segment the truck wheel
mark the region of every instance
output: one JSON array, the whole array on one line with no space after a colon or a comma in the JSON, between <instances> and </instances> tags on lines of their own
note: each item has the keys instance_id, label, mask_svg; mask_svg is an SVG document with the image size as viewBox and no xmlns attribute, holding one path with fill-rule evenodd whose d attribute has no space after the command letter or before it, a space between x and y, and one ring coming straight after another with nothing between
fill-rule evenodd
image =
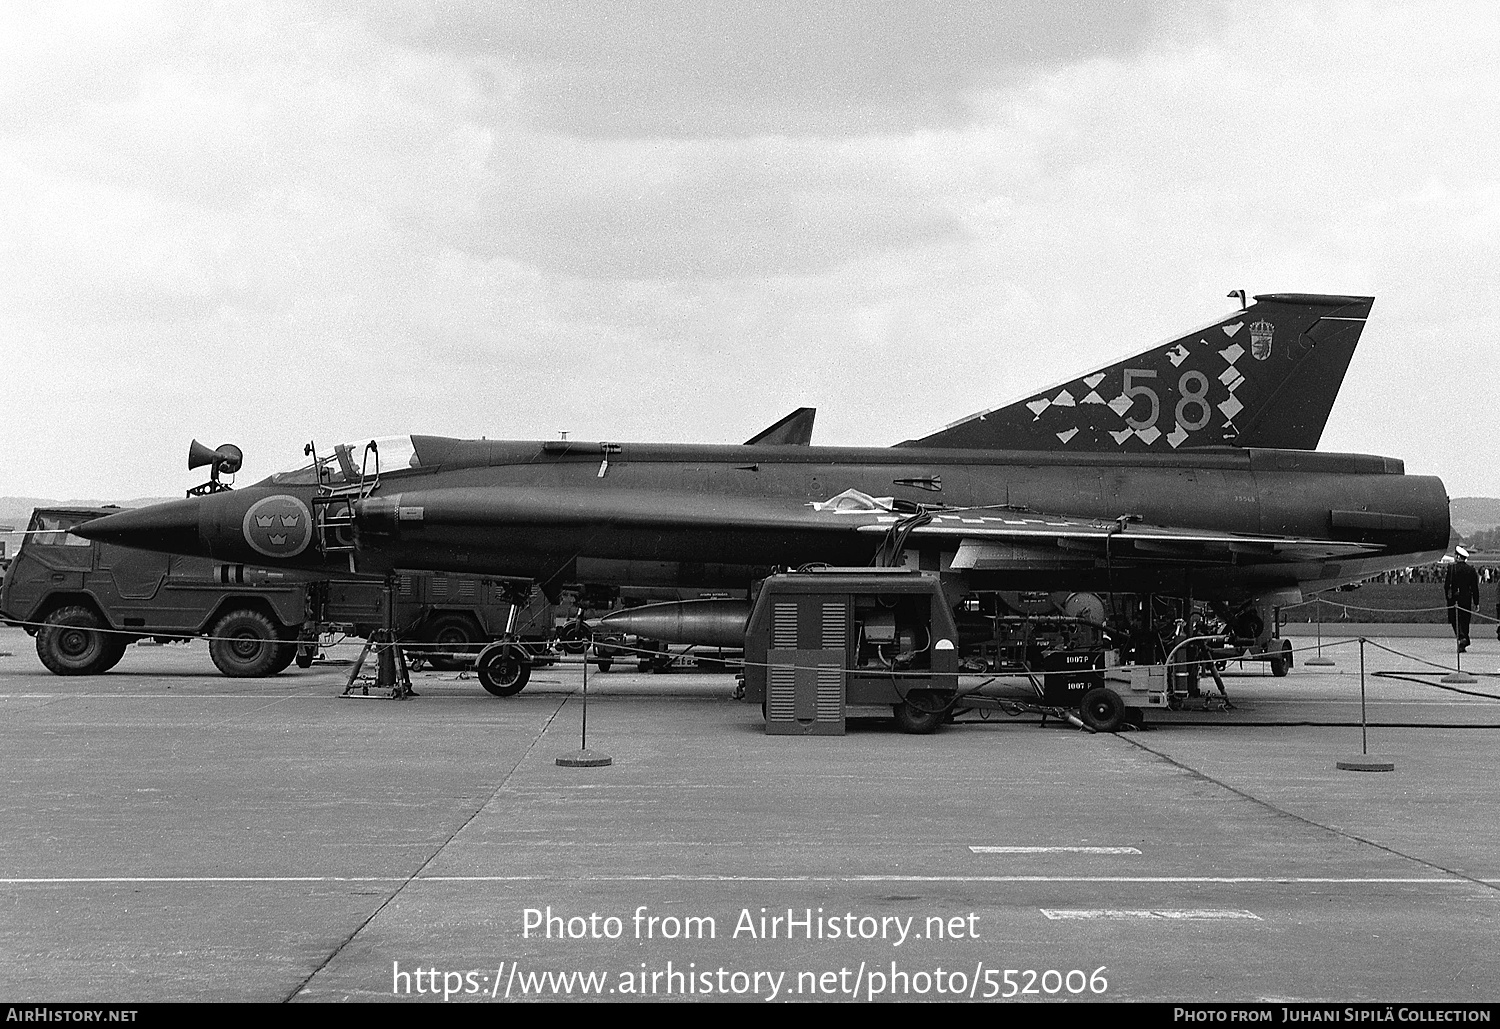
<instances>
[{"instance_id":1,"label":"truck wheel","mask_svg":"<svg viewBox=\"0 0 1500 1029\"><path fill-rule=\"evenodd\" d=\"M1293 656L1291 641L1283 639L1280 643L1280 649L1276 656L1271 657L1269 661L1270 668L1274 677L1285 677L1292 666Z\"/></svg>"},{"instance_id":2,"label":"truck wheel","mask_svg":"<svg viewBox=\"0 0 1500 1029\"><path fill-rule=\"evenodd\" d=\"M1084 695L1079 711L1080 717L1086 726L1096 732L1115 732L1123 721L1125 713L1125 704L1119 695L1107 687L1098 687L1089 691Z\"/></svg>"},{"instance_id":3,"label":"truck wheel","mask_svg":"<svg viewBox=\"0 0 1500 1029\"><path fill-rule=\"evenodd\" d=\"M277 665L283 645L275 624L268 616L250 609L238 609L225 614L212 628L209 649L211 658L223 675L230 677L263 677L273 674L285 665Z\"/></svg>"},{"instance_id":4,"label":"truck wheel","mask_svg":"<svg viewBox=\"0 0 1500 1029\"><path fill-rule=\"evenodd\" d=\"M297 655L298 648L295 642L283 642L277 647L275 659L268 674L278 674L289 666Z\"/></svg>"},{"instance_id":5,"label":"truck wheel","mask_svg":"<svg viewBox=\"0 0 1500 1029\"><path fill-rule=\"evenodd\" d=\"M904 732L911 734L928 734L936 732L948 716L952 700L945 693L923 690L914 690L909 692L906 699L893 706L893 713L898 727Z\"/></svg>"},{"instance_id":6,"label":"truck wheel","mask_svg":"<svg viewBox=\"0 0 1500 1029\"><path fill-rule=\"evenodd\" d=\"M485 657L483 664L476 664L475 671L483 687L492 695L506 697L519 693L527 684L531 671L530 663L518 656L513 647L501 647L494 650Z\"/></svg>"},{"instance_id":7,"label":"truck wheel","mask_svg":"<svg viewBox=\"0 0 1500 1029\"><path fill-rule=\"evenodd\" d=\"M469 661L439 655L432 652L451 653L455 652L473 654L484 642L484 635L480 626L471 617L461 614L447 614L434 617L425 628L422 635L426 659L433 669L452 670L467 667Z\"/></svg>"},{"instance_id":8,"label":"truck wheel","mask_svg":"<svg viewBox=\"0 0 1500 1029\"><path fill-rule=\"evenodd\" d=\"M50 671L59 675L91 675L101 673L114 665L124 653L127 641L124 636L104 631L104 623L94 611L80 604L61 608L48 615L36 637L36 647L39 658Z\"/></svg>"},{"instance_id":9,"label":"truck wheel","mask_svg":"<svg viewBox=\"0 0 1500 1029\"><path fill-rule=\"evenodd\" d=\"M128 648L129 641L126 637L114 634L109 634L109 641L110 651L105 662L97 671L102 673L111 669L117 665Z\"/></svg>"}]
</instances>

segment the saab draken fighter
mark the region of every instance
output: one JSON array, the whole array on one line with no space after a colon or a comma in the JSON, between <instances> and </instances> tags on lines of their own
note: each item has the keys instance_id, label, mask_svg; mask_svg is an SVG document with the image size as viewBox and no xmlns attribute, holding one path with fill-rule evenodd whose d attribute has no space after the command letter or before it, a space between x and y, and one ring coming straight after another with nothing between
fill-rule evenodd
<instances>
[{"instance_id":1,"label":"saab draken fighter","mask_svg":"<svg viewBox=\"0 0 1500 1029\"><path fill-rule=\"evenodd\" d=\"M74 530L87 538L232 562L380 572L395 568L482 572L554 590L567 583L745 588L773 571L808 566L904 565L941 573L955 591L1032 590L1160 594L1255 607L1439 557L1449 540L1449 498L1436 477L1407 475L1401 460L1313 451L1372 302L1370 298L1278 293L1157 348L925 437L892 447L811 447L798 429L781 442L732 445L454 439L420 435L343 448L302 468L254 484L104 517Z\"/></svg>"}]
</instances>

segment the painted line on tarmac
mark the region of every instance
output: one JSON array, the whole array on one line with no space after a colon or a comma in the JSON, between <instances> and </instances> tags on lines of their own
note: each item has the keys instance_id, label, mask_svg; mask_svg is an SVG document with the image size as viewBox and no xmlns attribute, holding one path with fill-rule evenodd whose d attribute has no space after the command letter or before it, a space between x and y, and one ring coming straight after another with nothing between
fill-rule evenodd
<instances>
[{"instance_id":1,"label":"painted line on tarmac","mask_svg":"<svg viewBox=\"0 0 1500 1029\"><path fill-rule=\"evenodd\" d=\"M0 885L23 885L158 884L257 884L338 882L358 883L403 882L408 877L398 876L176 876L141 877L41 877L0 879Z\"/></svg>"},{"instance_id":2,"label":"painted line on tarmac","mask_svg":"<svg viewBox=\"0 0 1500 1029\"><path fill-rule=\"evenodd\" d=\"M1181 921L1242 920L1263 921L1261 917L1251 911L1236 909L1188 909L1184 910L1162 909L1133 910L1128 909L1039 909L1048 920L1158 920Z\"/></svg>"},{"instance_id":3,"label":"painted line on tarmac","mask_svg":"<svg viewBox=\"0 0 1500 1029\"><path fill-rule=\"evenodd\" d=\"M1325 877L1253 876L1236 877L1170 876L942 875L854 875L762 876L657 874L652 875L584 876L426 876L422 881L445 882L655 882L850 883L914 882L931 883L1052 883L1193 884L1353 884L1472 885L1475 881L1500 884L1500 880L1476 880L1460 877Z\"/></svg>"},{"instance_id":4,"label":"painted line on tarmac","mask_svg":"<svg viewBox=\"0 0 1500 1029\"><path fill-rule=\"evenodd\" d=\"M265 700L268 696L266 692L243 694L218 692L197 694L185 692L175 693L149 694L143 693L20 693L0 694L0 700L17 699L62 699L91 700L96 699L129 700L152 699L191 700L211 699L218 700ZM277 699L336 699L336 694L300 692L286 694Z\"/></svg>"},{"instance_id":5,"label":"painted line on tarmac","mask_svg":"<svg viewBox=\"0 0 1500 1029\"><path fill-rule=\"evenodd\" d=\"M1003 854L1007 855L1069 853L1119 855L1138 855L1142 853L1138 848L1127 846L994 846L972 845L967 849L976 854Z\"/></svg>"},{"instance_id":6,"label":"painted line on tarmac","mask_svg":"<svg viewBox=\"0 0 1500 1029\"><path fill-rule=\"evenodd\" d=\"M1500 879L1475 879L1463 877L1403 877L1171 876L941 875L846 875L766 876L707 874L646 874L638 875L504 875L352 876L174 876L18 877L0 878L0 885L127 885L134 884L195 885L428 882L435 883L596 883L619 882L794 883L1035 883L1273 885L1445 885L1500 884Z\"/></svg>"}]
</instances>

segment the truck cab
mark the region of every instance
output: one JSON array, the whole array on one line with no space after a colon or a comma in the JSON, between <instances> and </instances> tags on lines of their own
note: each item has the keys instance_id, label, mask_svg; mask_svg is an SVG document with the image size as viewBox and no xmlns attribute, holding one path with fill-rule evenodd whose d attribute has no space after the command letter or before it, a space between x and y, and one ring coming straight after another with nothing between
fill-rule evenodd
<instances>
[{"instance_id":1,"label":"truck cab","mask_svg":"<svg viewBox=\"0 0 1500 1029\"><path fill-rule=\"evenodd\" d=\"M115 666L130 643L144 637L182 638L208 636L210 657L222 673L235 678L278 674L294 660L304 667L311 663L319 633L336 628L365 637L383 624L384 581L371 577L330 577L316 572L227 564L206 558L169 555L86 540L68 531L86 520L112 513L119 508L60 507L37 509L0 590L0 619L35 636L39 659L56 675L95 675ZM419 571L396 574L395 619L406 649L440 668L466 668L482 645L506 632L512 610L501 582L481 577ZM551 661L552 608L535 589L527 606L517 611L514 628L535 664Z\"/></svg>"},{"instance_id":2,"label":"truck cab","mask_svg":"<svg viewBox=\"0 0 1500 1029\"><path fill-rule=\"evenodd\" d=\"M297 634L310 615L311 577L296 573L222 565L209 559L173 556L85 540L68 531L82 522L114 512L116 508L59 507L34 510L24 539L0 588L0 617L35 636L39 659L56 675L94 675L113 667L133 640L151 636L179 637L211 635L210 653L220 670L232 676L268 675L284 669L295 656Z\"/></svg>"}]
</instances>

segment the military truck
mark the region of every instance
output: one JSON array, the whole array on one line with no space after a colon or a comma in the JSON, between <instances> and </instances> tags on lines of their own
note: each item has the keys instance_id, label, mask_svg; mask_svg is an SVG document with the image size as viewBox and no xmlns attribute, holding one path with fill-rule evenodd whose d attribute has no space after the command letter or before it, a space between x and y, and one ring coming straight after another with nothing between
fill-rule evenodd
<instances>
[{"instance_id":1,"label":"military truck","mask_svg":"<svg viewBox=\"0 0 1500 1029\"><path fill-rule=\"evenodd\" d=\"M153 637L163 641L207 635L211 659L226 677L256 677L277 674L295 661L303 668L311 664L320 633L339 630L364 637L383 624L381 578L337 578L175 556L87 541L67 530L118 508L60 507L34 510L25 539L0 587L0 619L35 636L38 656L49 670L60 675L96 675L116 665L131 642ZM396 578L396 621L402 639L412 641L408 651L438 667L458 667L483 644L504 632L511 609L496 579L406 571ZM553 617L544 597L537 596L517 614L517 631L538 660L546 661Z\"/></svg>"}]
</instances>

